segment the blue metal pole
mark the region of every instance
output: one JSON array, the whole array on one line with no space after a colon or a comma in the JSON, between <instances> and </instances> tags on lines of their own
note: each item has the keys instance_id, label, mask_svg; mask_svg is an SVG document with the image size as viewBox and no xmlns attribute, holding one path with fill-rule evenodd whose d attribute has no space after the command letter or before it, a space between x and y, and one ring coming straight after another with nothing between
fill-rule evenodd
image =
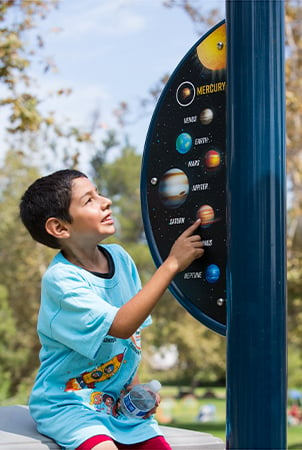
<instances>
[{"instance_id":1,"label":"blue metal pole","mask_svg":"<svg viewBox=\"0 0 302 450\"><path fill-rule=\"evenodd\" d=\"M265 449L286 450L286 367L286 261L285 242L286 216L285 197L286 193L285 172L284 31L284 2L280 0L226 0L228 62L227 89L228 190L227 201L229 235L228 240L229 287L227 337L227 449L261 450Z\"/></svg>"}]
</instances>

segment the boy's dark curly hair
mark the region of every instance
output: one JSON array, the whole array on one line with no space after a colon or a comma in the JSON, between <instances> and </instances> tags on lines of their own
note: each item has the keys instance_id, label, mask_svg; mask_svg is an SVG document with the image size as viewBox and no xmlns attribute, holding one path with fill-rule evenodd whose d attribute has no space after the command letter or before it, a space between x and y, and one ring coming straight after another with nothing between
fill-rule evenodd
<instances>
[{"instance_id":1,"label":"boy's dark curly hair","mask_svg":"<svg viewBox=\"0 0 302 450\"><path fill-rule=\"evenodd\" d=\"M71 200L72 185L72 181L77 178L83 177L88 178L85 174L76 170L66 169L57 171L51 174L38 179L34 183L28 187L21 200L20 205L20 216L23 223L31 235L33 239L49 247L59 249L60 247L58 240L46 231L45 225L48 218L53 217L72 223L72 218L69 213L69 209Z\"/></svg>"}]
</instances>

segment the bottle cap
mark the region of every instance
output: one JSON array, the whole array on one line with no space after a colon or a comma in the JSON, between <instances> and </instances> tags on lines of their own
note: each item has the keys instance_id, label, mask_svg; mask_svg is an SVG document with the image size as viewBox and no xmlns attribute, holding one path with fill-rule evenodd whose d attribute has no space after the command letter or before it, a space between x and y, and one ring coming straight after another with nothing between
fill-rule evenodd
<instances>
[{"instance_id":1,"label":"bottle cap","mask_svg":"<svg viewBox=\"0 0 302 450\"><path fill-rule=\"evenodd\" d=\"M148 383L150 387L153 392L158 392L161 388L162 387L160 382L157 380L153 380Z\"/></svg>"}]
</instances>

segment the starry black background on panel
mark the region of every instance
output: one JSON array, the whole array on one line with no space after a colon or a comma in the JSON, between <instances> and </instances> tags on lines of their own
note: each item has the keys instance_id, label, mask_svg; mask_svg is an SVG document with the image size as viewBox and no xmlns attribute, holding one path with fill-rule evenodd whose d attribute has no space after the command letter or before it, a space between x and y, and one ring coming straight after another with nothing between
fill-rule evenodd
<instances>
[{"instance_id":1,"label":"starry black background on panel","mask_svg":"<svg viewBox=\"0 0 302 450\"><path fill-rule=\"evenodd\" d=\"M198 58L196 49L200 40L187 55L172 75L160 99L151 123L144 151L142 189L147 210L143 212L147 238L152 253L157 255L156 265L160 263L166 258L175 239L200 216L202 221L199 232L204 242L205 255L175 277L171 291L184 306L191 303L205 315L222 325L226 324L226 306L220 299L226 300L226 172L225 163L226 141L225 95L226 69L212 70L205 67Z\"/></svg>"}]
</instances>

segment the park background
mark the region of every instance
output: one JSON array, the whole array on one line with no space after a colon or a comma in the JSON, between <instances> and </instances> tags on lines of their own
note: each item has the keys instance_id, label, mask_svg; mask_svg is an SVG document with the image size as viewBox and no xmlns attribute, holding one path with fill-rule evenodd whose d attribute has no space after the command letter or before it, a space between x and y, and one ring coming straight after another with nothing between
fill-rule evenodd
<instances>
[{"instance_id":1,"label":"park background","mask_svg":"<svg viewBox=\"0 0 302 450\"><path fill-rule=\"evenodd\" d=\"M225 0L110 0L60 0L1 0L0 5L0 309L0 404L26 403L38 365L39 343L36 334L36 322L39 305L40 278L55 252L32 241L23 228L18 217L18 202L26 187L39 176L61 168L78 168L93 178L101 192L112 199L114 215L118 230L114 239L125 247L136 261L143 283L151 276L154 266L144 236L141 214L139 189L141 160L144 141L156 102L171 73L186 53L202 35L225 16ZM183 310L168 292L153 313L154 325L144 332L143 341L144 356L141 373L142 381L157 377L163 384L163 401L159 419L165 422L224 434L225 408L225 338L207 329ZM298 402L302 386L302 90L302 0L289 0L285 2L286 20L286 75L288 207L288 296L289 388L293 394L288 403ZM211 422L198 423L197 416L201 405L215 405L216 412ZM294 433L291 448L302 448L302 431L300 425L290 428L290 436Z\"/></svg>"}]
</instances>

